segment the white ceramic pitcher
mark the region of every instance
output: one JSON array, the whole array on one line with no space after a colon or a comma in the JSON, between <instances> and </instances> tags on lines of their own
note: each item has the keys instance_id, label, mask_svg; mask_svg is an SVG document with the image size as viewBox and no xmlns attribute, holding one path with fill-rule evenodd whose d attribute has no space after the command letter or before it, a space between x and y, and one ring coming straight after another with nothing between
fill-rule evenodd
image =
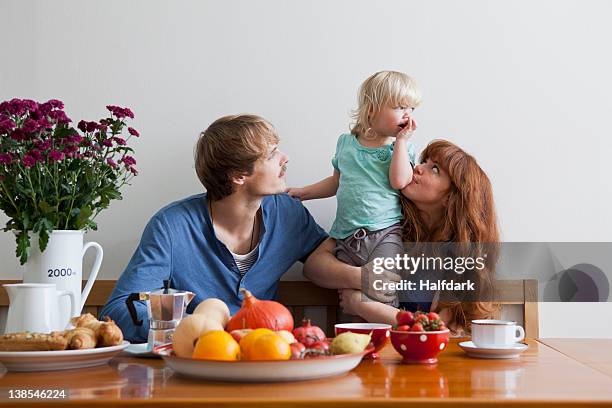
<instances>
[{"instance_id":1,"label":"white ceramic pitcher","mask_svg":"<svg viewBox=\"0 0 612 408\"><path fill-rule=\"evenodd\" d=\"M8 293L9 301L9 307L5 329L5 333L10 333L27 331L47 333L53 331L64 330L67 324L61 321L58 303L61 297L67 297L70 305L72 314L76 314L76 306L74 296L70 291L58 291L55 284L5 284L4 287Z\"/></svg>"},{"instance_id":2,"label":"white ceramic pitcher","mask_svg":"<svg viewBox=\"0 0 612 408\"><path fill-rule=\"evenodd\" d=\"M58 291L69 291L74 295L75 310L71 310L70 301L66 298L60 299L59 312L59 321L65 325L69 322L70 318L80 314L86 300L97 276L103 257L102 247L97 243L93 242L83 243L84 231L80 230L55 230L50 234L47 247L44 252L40 252L38 241L38 236L32 236L30 253L25 268L23 283L52 283L56 285ZM82 260L87 250L92 247L96 249L96 258L85 287L81 290L83 277L82 272Z\"/></svg>"}]
</instances>

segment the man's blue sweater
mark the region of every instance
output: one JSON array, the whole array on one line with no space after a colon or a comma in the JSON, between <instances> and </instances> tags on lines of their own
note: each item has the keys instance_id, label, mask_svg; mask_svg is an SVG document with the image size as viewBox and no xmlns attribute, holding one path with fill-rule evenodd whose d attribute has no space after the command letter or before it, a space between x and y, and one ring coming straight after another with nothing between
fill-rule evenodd
<instances>
[{"instance_id":1,"label":"man's blue sweater","mask_svg":"<svg viewBox=\"0 0 612 408\"><path fill-rule=\"evenodd\" d=\"M109 300L102 310L100 316L108 315L120 326L126 339L133 341L146 341L149 327L146 302L135 302L138 317L143 320L143 326L134 326L125 302L130 293L151 291L163 288L163 280L170 280L170 288L193 291L196 295L187 309L189 313L205 298L216 297L226 302L233 314L239 309L242 300L238 290L245 287L259 299L275 299L279 279L297 260L304 262L308 256L328 235L318 226L308 211L299 201L283 194L264 197L261 205L263 221L259 244L258 259L242 278L231 254L226 246L216 238L207 209L207 194L199 194L170 204L154 215L145 228L139 245L117 283Z\"/></svg>"}]
</instances>

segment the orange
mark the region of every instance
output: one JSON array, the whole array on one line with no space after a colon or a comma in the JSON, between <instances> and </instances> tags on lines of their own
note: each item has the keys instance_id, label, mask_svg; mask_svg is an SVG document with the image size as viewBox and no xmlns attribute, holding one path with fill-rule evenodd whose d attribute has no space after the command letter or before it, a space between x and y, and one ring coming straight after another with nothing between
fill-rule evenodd
<instances>
[{"instance_id":1,"label":"orange","mask_svg":"<svg viewBox=\"0 0 612 408\"><path fill-rule=\"evenodd\" d=\"M249 354L251 347L257 339L263 335L267 334L274 333L272 330L265 328L259 328L250 332L246 335L240 340L241 358L245 360L249 360Z\"/></svg>"},{"instance_id":2,"label":"orange","mask_svg":"<svg viewBox=\"0 0 612 408\"><path fill-rule=\"evenodd\" d=\"M283 338L275 333L264 334L255 340L249 352L248 359L251 360L288 360L291 356L291 348L288 342Z\"/></svg>"},{"instance_id":3,"label":"orange","mask_svg":"<svg viewBox=\"0 0 612 408\"><path fill-rule=\"evenodd\" d=\"M193 359L214 360L231 361L238 360L240 355L240 347L239 345L230 334L222 330L216 330L207 332L200 336L196 344L192 357Z\"/></svg>"}]
</instances>

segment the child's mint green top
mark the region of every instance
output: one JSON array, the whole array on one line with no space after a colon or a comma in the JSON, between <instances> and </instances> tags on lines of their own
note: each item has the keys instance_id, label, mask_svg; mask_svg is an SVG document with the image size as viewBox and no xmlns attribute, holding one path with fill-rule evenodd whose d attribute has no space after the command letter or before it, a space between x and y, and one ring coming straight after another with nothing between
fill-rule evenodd
<instances>
[{"instance_id":1,"label":"child's mint green top","mask_svg":"<svg viewBox=\"0 0 612 408\"><path fill-rule=\"evenodd\" d=\"M335 154L332 160L332 165L340 172L339 187L337 193L337 206L336 217L330 233L331 238L342 239L347 237L360 228L364 228L370 231L376 231L390 226L402 221L402 213L399 198L400 192L391 187L389 179L389 171L394 144L375 148L366 147L360 144L355 135L351 134L342 134L338 140ZM415 150L413 143L406 143L410 160L414 165L416 157Z\"/></svg>"}]
</instances>

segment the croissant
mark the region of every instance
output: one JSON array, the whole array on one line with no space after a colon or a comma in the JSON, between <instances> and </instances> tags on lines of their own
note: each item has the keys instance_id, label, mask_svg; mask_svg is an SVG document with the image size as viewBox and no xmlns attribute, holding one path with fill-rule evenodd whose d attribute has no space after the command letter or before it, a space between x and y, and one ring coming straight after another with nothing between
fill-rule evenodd
<instances>
[{"instance_id":1,"label":"croissant","mask_svg":"<svg viewBox=\"0 0 612 408\"><path fill-rule=\"evenodd\" d=\"M102 347L120 345L123 341L123 335L120 329L110 317L106 316L104 322L97 320L92 314L88 313L71 319L72 324L81 329L81 327L90 329L95 333L95 337L97 340L97 347Z\"/></svg>"},{"instance_id":2,"label":"croissant","mask_svg":"<svg viewBox=\"0 0 612 408\"><path fill-rule=\"evenodd\" d=\"M85 327L77 327L77 328L70 330L65 331L63 335L66 339L68 343L68 348L76 350L81 349L88 349L95 348L97 343L96 338L96 333L89 328Z\"/></svg>"}]
</instances>

